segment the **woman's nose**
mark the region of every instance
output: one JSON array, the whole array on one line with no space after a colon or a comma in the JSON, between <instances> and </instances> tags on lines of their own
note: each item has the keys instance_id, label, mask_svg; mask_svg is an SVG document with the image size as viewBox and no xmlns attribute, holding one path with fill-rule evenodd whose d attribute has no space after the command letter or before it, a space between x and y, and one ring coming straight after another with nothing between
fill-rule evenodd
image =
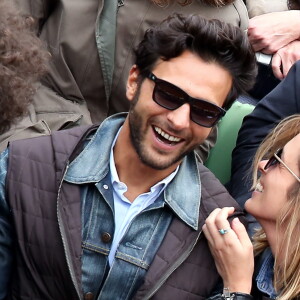
<instances>
[{"instance_id":1,"label":"woman's nose","mask_svg":"<svg viewBox=\"0 0 300 300\"><path fill-rule=\"evenodd\" d=\"M268 161L269 160L261 160L258 165L258 170L263 173L267 171L264 169Z\"/></svg>"}]
</instances>

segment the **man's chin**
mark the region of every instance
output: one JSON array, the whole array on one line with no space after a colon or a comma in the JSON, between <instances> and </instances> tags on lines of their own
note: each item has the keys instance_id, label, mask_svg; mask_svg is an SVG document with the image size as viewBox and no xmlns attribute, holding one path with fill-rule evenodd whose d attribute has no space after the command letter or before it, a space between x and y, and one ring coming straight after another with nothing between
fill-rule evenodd
<instances>
[{"instance_id":1,"label":"man's chin","mask_svg":"<svg viewBox=\"0 0 300 300\"><path fill-rule=\"evenodd\" d=\"M161 171L170 168L174 167L174 169L180 164L183 158L186 154L185 155L181 155L177 157L172 158L170 157L164 157L164 155L158 154L154 154L152 157L146 156L145 155L141 156L140 157L141 162L145 165L155 170L159 170ZM160 158L159 160L157 156L162 156L161 160Z\"/></svg>"}]
</instances>

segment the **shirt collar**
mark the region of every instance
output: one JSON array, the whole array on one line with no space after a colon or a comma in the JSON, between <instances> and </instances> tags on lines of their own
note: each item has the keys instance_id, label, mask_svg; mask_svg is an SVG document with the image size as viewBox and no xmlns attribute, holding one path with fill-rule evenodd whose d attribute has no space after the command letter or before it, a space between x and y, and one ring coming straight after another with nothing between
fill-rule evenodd
<instances>
[{"instance_id":1,"label":"shirt collar","mask_svg":"<svg viewBox=\"0 0 300 300\"><path fill-rule=\"evenodd\" d=\"M120 113L110 117L103 121L94 135L82 151L71 163L65 176L64 180L68 182L77 184L96 183L100 181L106 176L109 171L109 165L111 149L114 140L120 128L123 124L127 114L125 113ZM178 169L176 176L173 178L164 191L164 200L179 218L189 226L196 230L198 229L198 223L201 198L201 184L198 169L198 163L194 151L184 158Z\"/></svg>"},{"instance_id":2,"label":"shirt collar","mask_svg":"<svg viewBox=\"0 0 300 300\"><path fill-rule=\"evenodd\" d=\"M116 183L120 183L120 181L116 168L115 164L114 157L113 149L120 132L122 125L121 127L118 131L113 142L111 146L110 155L110 167L111 177L111 181L113 185ZM156 193L158 196L172 180L176 175L179 168L178 166L172 173L165 178L158 182L150 188L150 193Z\"/></svg>"}]
</instances>

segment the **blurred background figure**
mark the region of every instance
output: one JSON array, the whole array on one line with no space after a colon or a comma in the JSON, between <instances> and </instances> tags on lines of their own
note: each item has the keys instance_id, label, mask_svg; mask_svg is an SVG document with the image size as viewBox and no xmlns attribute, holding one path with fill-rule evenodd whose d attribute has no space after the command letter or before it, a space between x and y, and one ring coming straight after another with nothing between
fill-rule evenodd
<instances>
[{"instance_id":1,"label":"blurred background figure","mask_svg":"<svg viewBox=\"0 0 300 300\"><path fill-rule=\"evenodd\" d=\"M0 0L0 106L1 110L0 117L0 134L9 129L11 125L21 117L27 114L28 106L32 101L33 96L36 90L35 84L45 72L47 68L47 64L50 54L44 48L41 41L36 37L30 29L33 23L33 19L29 18L25 19L20 17L10 3L5 0Z\"/></svg>"},{"instance_id":2,"label":"blurred background figure","mask_svg":"<svg viewBox=\"0 0 300 300\"><path fill-rule=\"evenodd\" d=\"M272 0L274 1L266 0L245 0L249 16L249 18L252 18L256 16L264 14L279 11L277 12L288 10L288 5L287 0Z\"/></svg>"},{"instance_id":3,"label":"blurred background figure","mask_svg":"<svg viewBox=\"0 0 300 300\"><path fill-rule=\"evenodd\" d=\"M257 83L250 93L255 98L260 99L273 89L287 74L292 65L300 58L300 21L299 0L275 0L271 1L263 0L245 0L248 10L250 19L249 22L248 33L249 39L255 51L260 53L258 57L261 62L257 79Z\"/></svg>"}]
</instances>

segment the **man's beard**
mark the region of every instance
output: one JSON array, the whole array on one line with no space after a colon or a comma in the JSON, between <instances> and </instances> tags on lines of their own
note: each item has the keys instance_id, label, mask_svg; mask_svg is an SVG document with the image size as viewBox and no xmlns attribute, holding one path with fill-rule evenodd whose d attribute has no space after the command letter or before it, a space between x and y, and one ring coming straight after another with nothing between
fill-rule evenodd
<instances>
[{"instance_id":1,"label":"man's beard","mask_svg":"<svg viewBox=\"0 0 300 300\"><path fill-rule=\"evenodd\" d=\"M139 100L140 92L140 86L131 104L129 112L129 120L130 134L131 142L141 161L143 163L147 166L157 170L164 170L176 163L180 161L189 153L194 150L195 146L193 149L186 149L186 151L180 152L174 158L174 156L167 159L159 160L161 159L155 159L155 154L149 152L144 143L146 134L147 128L144 128L145 124L143 124L143 120L141 115L139 115L135 108ZM169 155L167 153L166 157Z\"/></svg>"}]
</instances>

